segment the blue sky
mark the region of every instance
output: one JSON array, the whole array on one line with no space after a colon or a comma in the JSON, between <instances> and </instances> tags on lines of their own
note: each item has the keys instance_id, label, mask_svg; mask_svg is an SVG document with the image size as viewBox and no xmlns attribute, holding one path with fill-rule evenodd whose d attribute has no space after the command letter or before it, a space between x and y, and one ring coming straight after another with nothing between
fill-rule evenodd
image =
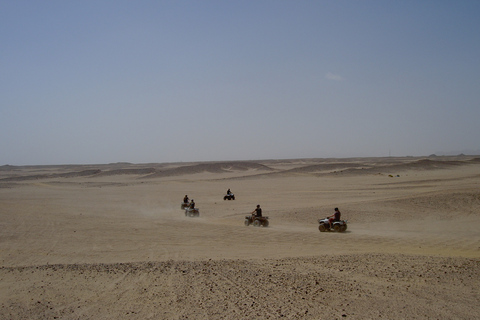
<instances>
[{"instance_id":1,"label":"blue sky","mask_svg":"<svg viewBox=\"0 0 480 320\"><path fill-rule=\"evenodd\" d=\"M480 152L480 1L283 1L21 1L0 1L0 165L83 164L121 162L159 162L373 156L420 156L446 152Z\"/></svg>"}]
</instances>

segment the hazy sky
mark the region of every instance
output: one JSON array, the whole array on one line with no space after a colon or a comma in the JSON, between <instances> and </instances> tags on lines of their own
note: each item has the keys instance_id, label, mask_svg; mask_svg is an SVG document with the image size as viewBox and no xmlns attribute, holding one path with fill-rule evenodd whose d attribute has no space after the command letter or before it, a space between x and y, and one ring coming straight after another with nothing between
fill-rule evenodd
<instances>
[{"instance_id":1,"label":"hazy sky","mask_svg":"<svg viewBox=\"0 0 480 320\"><path fill-rule=\"evenodd\" d=\"M78 164L124 162L162 162L326 157L427 155L440 152L480 151L480 1L403 0L399 1L288 1L284 0L220 1L65 1L0 1L0 165L49 164Z\"/></svg>"}]
</instances>

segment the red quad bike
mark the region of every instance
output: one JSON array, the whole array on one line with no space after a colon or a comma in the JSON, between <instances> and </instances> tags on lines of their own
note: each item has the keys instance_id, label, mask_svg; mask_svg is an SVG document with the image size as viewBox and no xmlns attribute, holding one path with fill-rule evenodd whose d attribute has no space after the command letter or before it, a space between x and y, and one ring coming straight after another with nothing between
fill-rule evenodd
<instances>
[{"instance_id":1,"label":"red quad bike","mask_svg":"<svg viewBox=\"0 0 480 320\"><path fill-rule=\"evenodd\" d=\"M326 219L320 219L318 220L319 224L319 228L318 226L320 232L330 231L339 232L343 232L347 230L347 220L334 221L333 220L331 226L329 222L329 218L324 218Z\"/></svg>"},{"instance_id":2,"label":"red quad bike","mask_svg":"<svg viewBox=\"0 0 480 320\"><path fill-rule=\"evenodd\" d=\"M192 209L187 207L186 209L185 207L185 216L192 217L199 217L199 209L197 208Z\"/></svg>"},{"instance_id":3,"label":"red quad bike","mask_svg":"<svg viewBox=\"0 0 480 320\"><path fill-rule=\"evenodd\" d=\"M244 222L245 226L249 226L251 224L256 227L268 227L269 223L268 217L258 217L251 215L247 215L249 216L245 216L245 220Z\"/></svg>"}]
</instances>

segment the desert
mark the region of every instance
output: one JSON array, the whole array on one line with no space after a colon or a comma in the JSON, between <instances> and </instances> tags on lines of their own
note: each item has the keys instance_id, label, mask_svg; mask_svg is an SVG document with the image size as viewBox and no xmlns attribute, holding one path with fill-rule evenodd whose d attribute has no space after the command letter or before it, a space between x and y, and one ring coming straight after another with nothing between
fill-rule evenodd
<instances>
[{"instance_id":1,"label":"desert","mask_svg":"<svg viewBox=\"0 0 480 320\"><path fill-rule=\"evenodd\" d=\"M480 156L452 156L225 161L174 163L25 166L0 165L0 319L477 319L480 309ZM332 214L337 206L348 223L346 232L318 232L318 220ZM268 227L244 226L244 220L259 203L270 222ZM188 218L180 207L184 194L194 199L200 211L200 217ZM227 188L235 194L235 200L223 200Z\"/></svg>"}]
</instances>

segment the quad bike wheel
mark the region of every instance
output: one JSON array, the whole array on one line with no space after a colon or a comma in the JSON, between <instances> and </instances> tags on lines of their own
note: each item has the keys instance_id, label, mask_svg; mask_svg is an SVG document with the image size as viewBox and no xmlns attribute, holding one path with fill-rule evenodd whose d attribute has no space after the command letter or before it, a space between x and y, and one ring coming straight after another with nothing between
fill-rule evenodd
<instances>
[{"instance_id":1,"label":"quad bike wheel","mask_svg":"<svg viewBox=\"0 0 480 320\"><path fill-rule=\"evenodd\" d=\"M347 225L343 225L341 229L341 232L345 232L347 228Z\"/></svg>"},{"instance_id":2,"label":"quad bike wheel","mask_svg":"<svg viewBox=\"0 0 480 320\"><path fill-rule=\"evenodd\" d=\"M320 224L319 227L318 226L320 232L325 232L326 230L326 228L324 224Z\"/></svg>"},{"instance_id":3,"label":"quad bike wheel","mask_svg":"<svg viewBox=\"0 0 480 320\"><path fill-rule=\"evenodd\" d=\"M337 225L334 226L334 231L336 232L340 232L342 228L341 227L341 226L337 224Z\"/></svg>"},{"instance_id":4,"label":"quad bike wheel","mask_svg":"<svg viewBox=\"0 0 480 320\"><path fill-rule=\"evenodd\" d=\"M268 227L269 223L268 219L267 221L266 219L263 223L263 227Z\"/></svg>"},{"instance_id":5,"label":"quad bike wheel","mask_svg":"<svg viewBox=\"0 0 480 320\"><path fill-rule=\"evenodd\" d=\"M257 227L261 226L261 222L259 220L255 220L253 223L254 226Z\"/></svg>"},{"instance_id":6,"label":"quad bike wheel","mask_svg":"<svg viewBox=\"0 0 480 320\"><path fill-rule=\"evenodd\" d=\"M245 226L249 226L250 225L250 221L247 219L245 219L244 222Z\"/></svg>"}]
</instances>

